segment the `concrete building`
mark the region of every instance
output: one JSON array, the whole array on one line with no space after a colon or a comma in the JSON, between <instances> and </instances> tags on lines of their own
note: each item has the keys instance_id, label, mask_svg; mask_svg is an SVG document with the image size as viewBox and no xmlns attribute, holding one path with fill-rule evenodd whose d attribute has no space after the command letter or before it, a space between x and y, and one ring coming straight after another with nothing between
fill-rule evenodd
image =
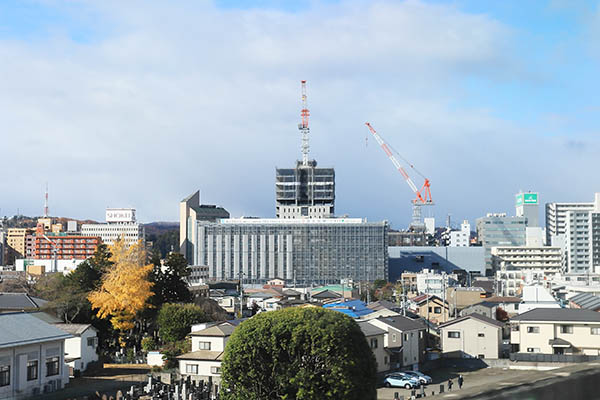
<instances>
[{"instance_id":1,"label":"concrete building","mask_svg":"<svg viewBox=\"0 0 600 400\"><path fill-rule=\"evenodd\" d=\"M93 256L98 246L102 242L99 236L95 237L91 236L73 235L62 233L55 234L47 233L46 237L39 235L33 236L33 251L32 258L36 260L53 259L56 252L56 259L61 260L84 260Z\"/></svg>"},{"instance_id":2,"label":"concrete building","mask_svg":"<svg viewBox=\"0 0 600 400\"><path fill-rule=\"evenodd\" d=\"M106 208L106 223L102 224L82 224L80 233L84 236L100 237L104 244L112 245L118 238L123 238L128 246L136 243L141 240L145 242L145 231L143 225L138 223L136 219L136 210L132 208Z\"/></svg>"},{"instance_id":3,"label":"concrete building","mask_svg":"<svg viewBox=\"0 0 600 400\"><path fill-rule=\"evenodd\" d=\"M8 228L6 234L6 244L7 246L6 263L10 265L14 265L15 260L24 258L26 254L26 247L25 247L27 235L32 234L34 230L26 228Z\"/></svg>"},{"instance_id":4,"label":"concrete building","mask_svg":"<svg viewBox=\"0 0 600 400\"><path fill-rule=\"evenodd\" d=\"M525 217L527 221L526 223L527 227L539 227L539 202L538 193L534 192L519 192L515 197L516 217Z\"/></svg>"},{"instance_id":5,"label":"concrete building","mask_svg":"<svg viewBox=\"0 0 600 400\"><path fill-rule=\"evenodd\" d=\"M197 222L202 221L215 223L219 221L230 217L229 212L223 208L215 205L204 205L200 204L200 191L196 192L187 197L180 202L180 252L191 265L196 251L194 247L192 239L197 236Z\"/></svg>"},{"instance_id":6,"label":"concrete building","mask_svg":"<svg viewBox=\"0 0 600 400\"><path fill-rule=\"evenodd\" d=\"M98 345L98 330L90 324L71 324L59 323L53 325L72 336L72 337L65 340L65 361L73 371L77 370L84 373L90 363L98 360L98 355L97 351Z\"/></svg>"},{"instance_id":7,"label":"concrete building","mask_svg":"<svg viewBox=\"0 0 600 400\"><path fill-rule=\"evenodd\" d=\"M20 272L26 272L30 275L38 276L47 273L55 271L65 274L75 270L79 264L86 260L83 259L63 259L59 260L49 259L24 259L16 260L15 265L15 271Z\"/></svg>"},{"instance_id":8,"label":"concrete building","mask_svg":"<svg viewBox=\"0 0 600 400\"><path fill-rule=\"evenodd\" d=\"M525 313L533 309L542 308L549 308L554 309L561 308L560 304L545 287L538 285L529 285L523 287L522 297L522 301L519 307L519 314Z\"/></svg>"},{"instance_id":9,"label":"concrete building","mask_svg":"<svg viewBox=\"0 0 600 400\"><path fill-rule=\"evenodd\" d=\"M477 276L485 273L485 267L484 248L479 246L467 247L449 247L419 246L411 247L391 246L388 248L389 256L389 278L391 282L395 282L400 279L403 272L418 272L424 269L429 269L453 273L454 271L465 270L473 276Z\"/></svg>"},{"instance_id":10,"label":"concrete building","mask_svg":"<svg viewBox=\"0 0 600 400\"><path fill-rule=\"evenodd\" d=\"M387 222L367 222L362 219L350 218L298 219L264 219L243 218L239 219L224 219L219 223L196 221L196 234L190 238L191 247L195 250L193 258L188 260L189 264L209 266L209 279L239 279L241 272L244 283L263 283L274 278L280 278L288 282L295 281L300 284L323 283L337 283L344 279L359 281L387 279L388 275L387 233L388 229Z\"/></svg>"},{"instance_id":11,"label":"concrete building","mask_svg":"<svg viewBox=\"0 0 600 400\"><path fill-rule=\"evenodd\" d=\"M449 247L470 247L470 242L471 226L468 220L464 220L461 225L461 229L458 231L450 231L450 240Z\"/></svg>"},{"instance_id":12,"label":"concrete building","mask_svg":"<svg viewBox=\"0 0 600 400\"><path fill-rule=\"evenodd\" d=\"M590 310L562 308L536 308L511 319L511 342L512 352L521 353L533 353L565 355L571 354L575 355L579 354L596 356L600 355L600 313Z\"/></svg>"},{"instance_id":13,"label":"concrete building","mask_svg":"<svg viewBox=\"0 0 600 400\"><path fill-rule=\"evenodd\" d=\"M276 217L284 219L307 218L329 218L334 216L335 206L335 168L318 168L315 159L304 163L298 160L295 168L277 168L275 185L276 197Z\"/></svg>"},{"instance_id":14,"label":"concrete building","mask_svg":"<svg viewBox=\"0 0 600 400\"><path fill-rule=\"evenodd\" d=\"M426 294L439 296L440 298L444 298L447 288L452 286L456 286L458 282L458 278L456 274L446 274L445 272L439 273L435 271L426 269L416 273L417 294Z\"/></svg>"},{"instance_id":15,"label":"concrete building","mask_svg":"<svg viewBox=\"0 0 600 400\"><path fill-rule=\"evenodd\" d=\"M476 223L477 227L478 240L485 250L485 272L486 276L493 276L494 272L491 250L493 247L510 246L524 246L526 243L526 228L527 218L522 216L520 217L507 217L506 214L487 214L487 216L477 219Z\"/></svg>"},{"instance_id":16,"label":"concrete building","mask_svg":"<svg viewBox=\"0 0 600 400\"><path fill-rule=\"evenodd\" d=\"M450 321L440 326L440 334L442 351L447 357L466 358L495 359L500 358L502 351L503 329L505 324L479 314L470 314Z\"/></svg>"},{"instance_id":17,"label":"concrete building","mask_svg":"<svg viewBox=\"0 0 600 400\"><path fill-rule=\"evenodd\" d=\"M518 271L540 271L548 278L549 278L560 272L562 268L562 248L546 246L540 247L514 246L503 246L501 247L493 247L491 250L493 270L497 272Z\"/></svg>"},{"instance_id":18,"label":"concrete building","mask_svg":"<svg viewBox=\"0 0 600 400\"><path fill-rule=\"evenodd\" d=\"M596 201L592 202L586 203L560 203L558 202L546 203L545 209L546 223L546 242L551 245L552 242L552 238L566 233L566 224L569 212L590 211L594 209ZM595 201L600 194L600 193L595 193Z\"/></svg>"},{"instance_id":19,"label":"concrete building","mask_svg":"<svg viewBox=\"0 0 600 400\"><path fill-rule=\"evenodd\" d=\"M16 399L21 398L34 398L42 394L62 389L69 380L68 368L65 368L65 340L72 336L32 315L27 313L7 313L0 315L0 398Z\"/></svg>"}]
</instances>

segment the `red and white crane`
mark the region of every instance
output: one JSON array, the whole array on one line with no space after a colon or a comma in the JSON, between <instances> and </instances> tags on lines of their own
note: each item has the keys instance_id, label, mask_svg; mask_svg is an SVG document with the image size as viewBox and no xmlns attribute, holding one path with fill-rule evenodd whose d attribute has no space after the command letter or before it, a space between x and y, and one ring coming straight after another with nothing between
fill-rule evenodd
<instances>
[{"instance_id":1,"label":"red and white crane","mask_svg":"<svg viewBox=\"0 0 600 400\"><path fill-rule=\"evenodd\" d=\"M422 226L423 224L421 217L421 206L427 206L435 204L432 199L429 180L422 174L409 162L406 159L396 152L407 165L424 179L424 183L421 189L419 190L393 153L391 148L375 130L368 121L365 123L378 143L397 169L401 174L416 196L415 200L412 200L413 208L413 217L411 226Z\"/></svg>"}]
</instances>

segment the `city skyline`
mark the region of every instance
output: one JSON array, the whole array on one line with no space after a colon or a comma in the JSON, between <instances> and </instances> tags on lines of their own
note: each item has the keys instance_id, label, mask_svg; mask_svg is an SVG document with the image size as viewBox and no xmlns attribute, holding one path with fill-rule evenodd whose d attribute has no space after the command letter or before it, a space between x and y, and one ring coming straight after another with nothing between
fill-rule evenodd
<instances>
[{"instance_id":1,"label":"city skyline","mask_svg":"<svg viewBox=\"0 0 600 400\"><path fill-rule=\"evenodd\" d=\"M178 201L200 188L203 203L222 205L234 216L275 216L274 168L292 168L300 157L300 79L308 80L308 106L311 111L311 156L323 167L336 168L336 214L390 221L392 229L404 229L410 221L412 193L372 139L364 123L368 121L395 148L430 179L437 225L443 225L449 212L457 225L465 218L473 222L488 212L514 213L514 195L520 190L540 192L540 202L590 202L600 183L592 167L599 145L596 132L598 45L599 13L595 3L539 2L535 4L419 1L387 2L338 1L316 2L196 2L160 3L80 2L6 1L0 8L0 50L9 62L0 65L0 75L7 77L0 92L3 158L7 171L0 185L2 215L43 215L45 183L49 182L51 215L102 220L106 207L136 207L140 221L178 221Z\"/></svg>"}]
</instances>

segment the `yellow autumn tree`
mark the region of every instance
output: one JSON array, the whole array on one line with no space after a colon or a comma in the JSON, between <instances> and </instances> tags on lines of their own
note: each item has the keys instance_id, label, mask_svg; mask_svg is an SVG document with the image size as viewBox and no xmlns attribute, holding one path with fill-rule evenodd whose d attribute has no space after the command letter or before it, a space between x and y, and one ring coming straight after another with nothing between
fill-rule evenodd
<instances>
[{"instance_id":1,"label":"yellow autumn tree","mask_svg":"<svg viewBox=\"0 0 600 400\"><path fill-rule=\"evenodd\" d=\"M113 327L123 333L134 328L135 315L146 306L146 302L153 294L151 290L153 283L149 281L148 276L153 267L152 263L145 266L146 254L141 239L138 243L128 246L122 237L121 238L108 248L112 255L110 259L113 264L103 277L101 287L89 293L88 297L93 309L97 309L97 316L104 319L109 318Z\"/></svg>"}]
</instances>

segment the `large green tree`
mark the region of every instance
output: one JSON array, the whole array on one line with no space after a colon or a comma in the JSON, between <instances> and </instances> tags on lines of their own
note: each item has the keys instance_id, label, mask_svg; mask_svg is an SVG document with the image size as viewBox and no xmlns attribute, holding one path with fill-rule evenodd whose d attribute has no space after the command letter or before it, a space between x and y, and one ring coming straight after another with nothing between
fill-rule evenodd
<instances>
[{"instance_id":1,"label":"large green tree","mask_svg":"<svg viewBox=\"0 0 600 400\"><path fill-rule=\"evenodd\" d=\"M157 321L159 329L159 336L164 343L175 342L184 339L189 332L192 325L197 323L209 321L204 312L200 307L193 304L174 304L166 303L161 308L158 314Z\"/></svg>"},{"instance_id":2,"label":"large green tree","mask_svg":"<svg viewBox=\"0 0 600 400\"><path fill-rule=\"evenodd\" d=\"M159 308L165 303L191 302L192 297L185 279L190 275L191 271L184 256L179 253L169 253L162 266L158 253L154 253L149 261L154 265L150 278L154 284L153 289L154 295L150 302L155 308Z\"/></svg>"},{"instance_id":3,"label":"large green tree","mask_svg":"<svg viewBox=\"0 0 600 400\"><path fill-rule=\"evenodd\" d=\"M237 400L292 399L297 400L376 400L376 365L374 357L365 337L355 321L342 313L318 308L291 308L283 310L261 313L242 323L233 333L226 347L222 368L223 389L222 400Z\"/></svg>"}]
</instances>

